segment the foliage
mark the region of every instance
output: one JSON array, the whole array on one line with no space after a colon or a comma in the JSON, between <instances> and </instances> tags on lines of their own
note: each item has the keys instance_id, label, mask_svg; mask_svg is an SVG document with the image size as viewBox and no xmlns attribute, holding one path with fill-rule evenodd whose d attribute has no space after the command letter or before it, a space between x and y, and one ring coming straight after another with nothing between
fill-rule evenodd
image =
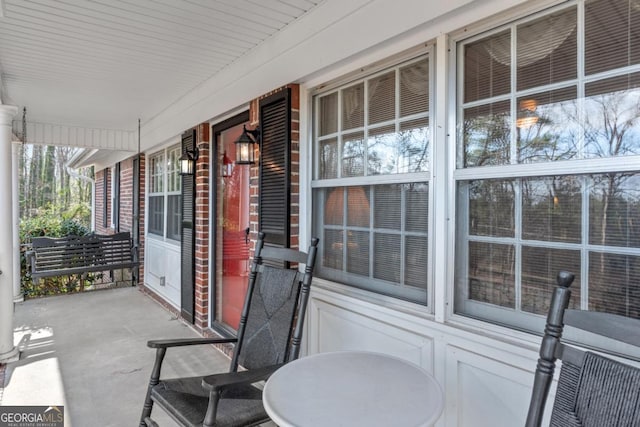
<instances>
[{"instance_id":1,"label":"foliage","mask_svg":"<svg viewBox=\"0 0 640 427\"><path fill-rule=\"evenodd\" d=\"M82 205L73 206L65 210L58 206L50 205L43 209L39 209L39 214L29 218L22 218L20 222L21 262L21 273L23 294L26 298L74 292L79 291L94 281L95 275L88 276L84 279L78 275L55 277L41 279L39 283L34 283L28 272L25 254L33 237L45 236L50 237L63 237L69 235L76 235L81 236L89 233L89 228L83 223L90 209Z\"/></svg>"},{"instance_id":2,"label":"foliage","mask_svg":"<svg viewBox=\"0 0 640 427\"><path fill-rule=\"evenodd\" d=\"M48 205L46 208L38 210L38 215L28 218L22 218L20 222L20 239L22 243L29 243L31 238L40 236L57 237L63 237L71 234L81 236L89 233L89 229L86 224L87 214L90 215L90 209L80 204L64 210L58 206Z\"/></svg>"}]
</instances>

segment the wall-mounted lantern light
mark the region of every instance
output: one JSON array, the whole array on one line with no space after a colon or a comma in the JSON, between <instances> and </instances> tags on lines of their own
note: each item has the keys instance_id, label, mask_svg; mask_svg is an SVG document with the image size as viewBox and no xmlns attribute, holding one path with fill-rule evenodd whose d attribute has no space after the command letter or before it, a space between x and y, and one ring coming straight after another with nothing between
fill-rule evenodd
<instances>
[{"instance_id":1,"label":"wall-mounted lantern light","mask_svg":"<svg viewBox=\"0 0 640 427\"><path fill-rule=\"evenodd\" d=\"M260 133L259 127L253 130L247 130L245 125L243 131L239 138L235 141L236 147L236 164L240 165L245 164L249 164L251 165L255 163L255 144L259 145Z\"/></svg>"},{"instance_id":2,"label":"wall-mounted lantern light","mask_svg":"<svg viewBox=\"0 0 640 427\"><path fill-rule=\"evenodd\" d=\"M197 147L193 150L186 150L185 152L179 159L180 175L187 176L194 175L195 169L195 164L199 157L199 151Z\"/></svg>"}]
</instances>

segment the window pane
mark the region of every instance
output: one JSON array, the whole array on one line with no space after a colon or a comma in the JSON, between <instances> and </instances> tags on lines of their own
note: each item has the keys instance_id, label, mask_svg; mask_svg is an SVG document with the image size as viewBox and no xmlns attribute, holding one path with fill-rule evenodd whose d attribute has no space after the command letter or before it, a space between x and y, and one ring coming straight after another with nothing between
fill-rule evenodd
<instances>
[{"instance_id":1,"label":"window pane","mask_svg":"<svg viewBox=\"0 0 640 427\"><path fill-rule=\"evenodd\" d=\"M521 90L571 79L577 77L577 22L576 7L564 11L547 15L540 19L517 26L517 89Z\"/></svg>"},{"instance_id":2,"label":"window pane","mask_svg":"<svg viewBox=\"0 0 640 427\"><path fill-rule=\"evenodd\" d=\"M589 310L612 313L633 318L640 318L640 261L640 257L636 256L608 253L589 252Z\"/></svg>"},{"instance_id":3,"label":"window pane","mask_svg":"<svg viewBox=\"0 0 640 427\"><path fill-rule=\"evenodd\" d=\"M173 148L168 151L167 172L168 192L177 192L181 191L181 176L179 175L178 160L181 155L181 148L182 147L178 146Z\"/></svg>"},{"instance_id":4,"label":"window pane","mask_svg":"<svg viewBox=\"0 0 640 427\"><path fill-rule=\"evenodd\" d=\"M511 117L509 100L475 107L464 109L463 136L464 150L463 167L509 164L510 130Z\"/></svg>"},{"instance_id":5,"label":"window pane","mask_svg":"<svg viewBox=\"0 0 640 427\"><path fill-rule=\"evenodd\" d=\"M523 311L539 314L546 315L548 311L552 294L557 285L556 278L558 272L562 270L569 270L576 274L575 285L571 287L572 293L569 303L570 308L580 309L580 287L576 285L580 283L580 250L567 250L538 247L522 246L522 290L521 303Z\"/></svg>"},{"instance_id":6,"label":"window pane","mask_svg":"<svg viewBox=\"0 0 640 427\"><path fill-rule=\"evenodd\" d=\"M342 130L346 130L364 126L364 86L362 83L343 90L342 91Z\"/></svg>"},{"instance_id":7,"label":"window pane","mask_svg":"<svg viewBox=\"0 0 640 427\"><path fill-rule=\"evenodd\" d=\"M343 136L342 174L343 177L362 176L364 175L364 134L360 132L353 134Z\"/></svg>"},{"instance_id":8,"label":"window pane","mask_svg":"<svg viewBox=\"0 0 640 427\"><path fill-rule=\"evenodd\" d=\"M427 237L407 236L405 239L405 256L406 260L405 271L405 285L420 288L425 290L427 289L428 253L428 244Z\"/></svg>"},{"instance_id":9,"label":"window pane","mask_svg":"<svg viewBox=\"0 0 640 427\"><path fill-rule=\"evenodd\" d=\"M399 154L398 136L395 130L395 125L389 125L369 130L368 145L368 175L387 174L399 173L398 167L401 160Z\"/></svg>"},{"instance_id":10,"label":"window pane","mask_svg":"<svg viewBox=\"0 0 640 427\"><path fill-rule=\"evenodd\" d=\"M511 89L510 80L511 48L511 40L510 31L507 30L476 42L465 45L464 50L464 102L468 102L509 93Z\"/></svg>"},{"instance_id":11,"label":"window pane","mask_svg":"<svg viewBox=\"0 0 640 427\"><path fill-rule=\"evenodd\" d=\"M149 208L148 213L149 225L148 229L149 233L158 235L163 237L164 223L164 196L149 196Z\"/></svg>"},{"instance_id":12,"label":"window pane","mask_svg":"<svg viewBox=\"0 0 640 427\"><path fill-rule=\"evenodd\" d=\"M338 122L337 118L338 114L338 95L337 92L323 97L319 98L319 135L321 136L337 132L338 128Z\"/></svg>"},{"instance_id":13,"label":"window pane","mask_svg":"<svg viewBox=\"0 0 640 427\"><path fill-rule=\"evenodd\" d=\"M471 241L469 245L468 282L470 299L506 307L515 308L515 279L514 275L515 257L514 246Z\"/></svg>"},{"instance_id":14,"label":"window pane","mask_svg":"<svg viewBox=\"0 0 640 427\"><path fill-rule=\"evenodd\" d=\"M640 188L640 174L622 173L613 173L609 174L592 175L592 183L589 193L589 243L595 245L631 247L640 248Z\"/></svg>"},{"instance_id":15,"label":"window pane","mask_svg":"<svg viewBox=\"0 0 640 427\"><path fill-rule=\"evenodd\" d=\"M368 124L374 124L386 121L393 120L395 117L395 72L390 72L368 80L369 116Z\"/></svg>"},{"instance_id":16,"label":"window pane","mask_svg":"<svg viewBox=\"0 0 640 427\"><path fill-rule=\"evenodd\" d=\"M577 115L576 88L573 86L566 88L523 97L518 99L518 109L516 121L518 156L520 163L529 163L572 159L577 157L580 128Z\"/></svg>"},{"instance_id":17,"label":"window pane","mask_svg":"<svg viewBox=\"0 0 640 427\"><path fill-rule=\"evenodd\" d=\"M354 273L360 275L369 276L369 257L370 253L369 246L369 232L357 231L347 231L347 272Z\"/></svg>"},{"instance_id":18,"label":"window pane","mask_svg":"<svg viewBox=\"0 0 640 427\"><path fill-rule=\"evenodd\" d=\"M429 67L428 60L425 59L400 69L400 116L403 117L410 115L427 112L429 108Z\"/></svg>"},{"instance_id":19,"label":"window pane","mask_svg":"<svg viewBox=\"0 0 640 427\"><path fill-rule=\"evenodd\" d=\"M167 220L167 238L180 241L181 237L181 195L168 195Z\"/></svg>"},{"instance_id":20,"label":"window pane","mask_svg":"<svg viewBox=\"0 0 640 427\"><path fill-rule=\"evenodd\" d=\"M322 179L338 178L338 168L339 160L338 155L337 138L331 138L331 139L320 141L319 143L320 159L319 157L320 171L319 178Z\"/></svg>"},{"instance_id":21,"label":"window pane","mask_svg":"<svg viewBox=\"0 0 640 427\"><path fill-rule=\"evenodd\" d=\"M459 191L460 203L464 206L468 201L469 209L468 226L470 235L480 236L513 237L515 232L514 208L515 204L515 182L508 180L481 180L477 181L470 181L467 186L460 182Z\"/></svg>"},{"instance_id":22,"label":"window pane","mask_svg":"<svg viewBox=\"0 0 640 427\"><path fill-rule=\"evenodd\" d=\"M392 234L374 233L375 254L374 261L374 277L378 279L384 280L396 283L400 283L401 249L400 244L401 236Z\"/></svg>"},{"instance_id":23,"label":"window pane","mask_svg":"<svg viewBox=\"0 0 640 427\"><path fill-rule=\"evenodd\" d=\"M369 227L370 221L370 212L369 191L368 187L356 186L358 187L347 187L347 198L348 202L347 209L347 226Z\"/></svg>"},{"instance_id":24,"label":"window pane","mask_svg":"<svg viewBox=\"0 0 640 427\"><path fill-rule=\"evenodd\" d=\"M370 186L350 186L334 188L319 188L314 190L314 205L319 206L325 223L319 223L320 216L314 209L314 230L317 235L323 236L320 256L323 263L317 274L319 276L419 302L426 303L428 241L428 183L407 183L403 184L382 184Z\"/></svg>"},{"instance_id":25,"label":"window pane","mask_svg":"<svg viewBox=\"0 0 640 427\"><path fill-rule=\"evenodd\" d=\"M406 199L405 216L406 227L407 231L426 233L428 232L428 205L429 187L427 183L413 183L404 185L406 190L405 195Z\"/></svg>"},{"instance_id":26,"label":"window pane","mask_svg":"<svg viewBox=\"0 0 640 427\"><path fill-rule=\"evenodd\" d=\"M398 173L409 172L423 172L429 170L429 138L428 129L429 123L428 118L421 118L400 123L400 145L399 149L400 153L400 161L398 167Z\"/></svg>"},{"instance_id":27,"label":"window pane","mask_svg":"<svg viewBox=\"0 0 640 427\"><path fill-rule=\"evenodd\" d=\"M580 243L581 239L582 209L582 199L581 195L582 189L580 177L572 176L522 179L522 235L523 239Z\"/></svg>"},{"instance_id":28,"label":"window pane","mask_svg":"<svg viewBox=\"0 0 640 427\"><path fill-rule=\"evenodd\" d=\"M590 0L585 3L585 73L591 74L626 66L640 63L640 34L637 30L640 26L640 8L635 0Z\"/></svg>"},{"instance_id":29,"label":"window pane","mask_svg":"<svg viewBox=\"0 0 640 427\"><path fill-rule=\"evenodd\" d=\"M343 237L343 232L339 230L326 229L324 233L324 240L323 265L329 268L340 270L343 270L343 249L344 245L342 235Z\"/></svg>"},{"instance_id":30,"label":"window pane","mask_svg":"<svg viewBox=\"0 0 640 427\"><path fill-rule=\"evenodd\" d=\"M401 230L402 203L401 205L402 195L401 186L397 185L378 185L374 187L374 216L375 220L374 227L379 228Z\"/></svg>"},{"instance_id":31,"label":"window pane","mask_svg":"<svg viewBox=\"0 0 640 427\"><path fill-rule=\"evenodd\" d=\"M323 194L327 194L327 198L324 204L324 223L328 225L344 225L344 188L334 188Z\"/></svg>"},{"instance_id":32,"label":"window pane","mask_svg":"<svg viewBox=\"0 0 640 427\"><path fill-rule=\"evenodd\" d=\"M150 193L159 193L163 191L164 175L164 154L159 154L151 157L150 160L151 166L150 164L151 178Z\"/></svg>"},{"instance_id":33,"label":"window pane","mask_svg":"<svg viewBox=\"0 0 640 427\"><path fill-rule=\"evenodd\" d=\"M587 84L585 90L586 94L585 105L585 156L593 158L632 155L640 154L640 73L632 73L616 77L602 80Z\"/></svg>"}]
</instances>

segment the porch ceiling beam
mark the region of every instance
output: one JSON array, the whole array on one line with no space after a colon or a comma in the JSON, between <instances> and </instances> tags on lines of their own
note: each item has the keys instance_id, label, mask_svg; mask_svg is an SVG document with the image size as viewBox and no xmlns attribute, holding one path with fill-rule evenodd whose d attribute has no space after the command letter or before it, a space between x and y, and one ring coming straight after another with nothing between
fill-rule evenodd
<instances>
[{"instance_id":1,"label":"porch ceiling beam","mask_svg":"<svg viewBox=\"0 0 640 427\"><path fill-rule=\"evenodd\" d=\"M33 144L76 147L81 148L88 148L135 152L137 151L137 132L128 130L91 128L27 121L26 133L27 137L26 143ZM13 135L22 135L22 120L13 120Z\"/></svg>"}]
</instances>

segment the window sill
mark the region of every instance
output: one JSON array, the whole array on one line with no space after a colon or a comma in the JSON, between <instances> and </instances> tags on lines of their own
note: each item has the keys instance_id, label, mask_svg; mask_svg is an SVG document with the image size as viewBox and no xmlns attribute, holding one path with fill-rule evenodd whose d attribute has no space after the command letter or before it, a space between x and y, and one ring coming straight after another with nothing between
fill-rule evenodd
<instances>
[{"instance_id":1,"label":"window sill","mask_svg":"<svg viewBox=\"0 0 640 427\"><path fill-rule=\"evenodd\" d=\"M369 291L363 289L316 277L313 281L312 289L319 289L342 295L348 297L358 299L358 300L401 313L424 319L433 321L434 317L430 307L420 304L407 301L397 298Z\"/></svg>"},{"instance_id":2,"label":"window sill","mask_svg":"<svg viewBox=\"0 0 640 427\"><path fill-rule=\"evenodd\" d=\"M165 244L168 246L173 247L180 248L180 241L168 239L166 239L161 236L160 236L153 234L146 234L145 238L149 241L153 241L159 244Z\"/></svg>"}]
</instances>

